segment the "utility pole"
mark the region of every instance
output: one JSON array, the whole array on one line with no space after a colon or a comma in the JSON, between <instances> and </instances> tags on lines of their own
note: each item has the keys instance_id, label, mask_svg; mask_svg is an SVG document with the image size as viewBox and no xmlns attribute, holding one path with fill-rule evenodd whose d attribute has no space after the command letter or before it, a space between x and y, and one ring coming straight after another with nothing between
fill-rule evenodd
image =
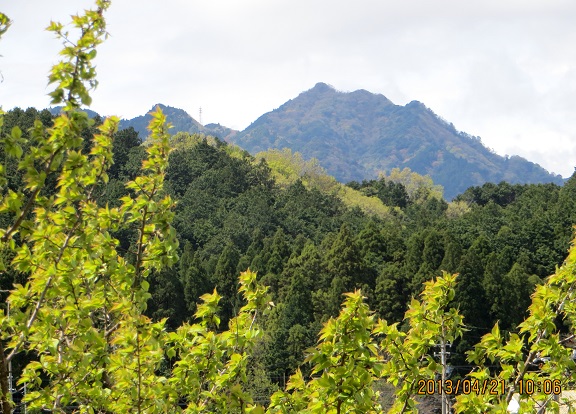
<instances>
[{"instance_id":1,"label":"utility pole","mask_svg":"<svg viewBox=\"0 0 576 414\"><path fill-rule=\"evenodd\" d=\"M447 359L451 353L446 351L446 346L450 347L452 345L446 343L446 335L444 323L442 323L442 332L441 341L439 345L440 349L440 353L434 353L435 357L440 357L442 367L441 378L441 394L442 414L451 414L451 406L449 398L445 391L446 386L447 368Z\"/></svg>"}]
</instances>

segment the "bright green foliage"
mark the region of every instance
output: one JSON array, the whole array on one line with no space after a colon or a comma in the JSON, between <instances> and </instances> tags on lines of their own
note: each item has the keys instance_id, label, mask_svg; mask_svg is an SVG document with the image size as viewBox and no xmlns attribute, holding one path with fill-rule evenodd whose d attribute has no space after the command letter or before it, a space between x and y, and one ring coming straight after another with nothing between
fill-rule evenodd
<instances>
[{"instance_id":1,"label":"bright green foliage","mask_svg":"<svg viewBox=\"0 0 576 414\"><path fill-rule=\"evenodd\" d=\"M150 277L175 262L177 255L176 231L171 227L174 203L163 189L168 160L169 143L165 118L160 109L152 114L149 139L140 174L126 184L127 195L121 198L117 207L97 203L98 192L108 180L107 171L113 162L112 143L118 123L117 117L105 120L89 146L84 145L82 132L92 125L86 114L76 110L81 103L89 103L88 91L96 85L91 61L105 29L103 14L110 2L97 1L98 9L72 18L81 35L77 44L72 43L60 24L52 23L51 29L66 40L65 60L54 67L49 80L58 85L52 95L54 103L65 102L65 112L55 119L53 127L46 129L38 120L31 131L31 143L25 142L21 130L16 127L1 136L6 156L19 160L25 186L21 191L2 191L0 213L9 214L13 219L9 226L0 230L1 251L14 251L15 258L4 266L28 274L26 285L17 285L9 296L10 316L1 314L0 379L2 387L2 412L11 413L7 381L6 364L22 352L31 358L20 376L18 385L26 384L28 392L24 400L31 412L49 408L50 412L115 413L162 413L263 412L251 403L251 397L243 390L249 353L259 333L256 319L268 305L267 290L256 283L256 275L248 271L240 275L240 290L245 304L230 322L229 329L217 334L210 330L219 326L217 293L203 296L204 304L199 306L195 315L202 321L195 325L185 325L169 335L165 330L166 319L154 322L144 315L150 295ZM127 229L135 230L135 238L127 259L117 252L119 241L112 234ZM48 177L57 175L56 191L46 196L40 195ZM168 361L174 364L172 371L166 367ZM126 158L127 150L118 154ZM88 146L91 153L83 153Z\"/></svg>"},{"instance_id":2,"label":"bright green foliage","mask_svg":"<svg viewBox=\"0 0 576 414\"><path fill-rule=\"evenodd\" d=\"M293 153L288 147L281 150L271 150L256 154L256 159L265 159L272 170L277 183L284 186L291 184L300 179L304 182L306 186L317 187L322 190L329 191L337 184L333 178L327 175L324 169L319 165L318 160L314 159L307 161L303 159L301 154L297 152Z\"/></svg>"},{"instance_id":3,"label":"bright green foliage","mask_svg":"<svg viewBox=\"0 0 576 414\"><path fill-rule=\"evenodd\" d=\"M417 173L413 172L408 168L401 170L398 168L393 168L388 175L384 175L381 177L388 181L403 184L411 201L415 203L422 203L430 198L442 199L443 190L442 186L434 184L430 176L423 176Z\"/></svg>"},{"instance_id":4,"label":"bright green foliage","mask_svg":"<svg viewBox=\"0 0 576 414\"><path fill-rule=\"evenodd\" d=\"M405 315L410 327L407 333L399 331L397 324L390 325L384 320L377 320L364 302L360 292L348 293L338 317L329 319L320 332L318 343L315 348L310 350L306 361L312 365L311 377L308 381L299 370L291 377L285 391L278 391L272 397L268 413L381 413L382 409L377 401L378 395L373 389L374 381L382 379L396 386L395 402L389 413L416 412L416 385L419 379L432 379L443 368L428 355L434 344L452 342L463 334L463 319L456 309L446 310L454 297L455 275L445 274L435 280L426 283L421 302L414 299Z\"/></svg>"},{"instance_id":5,"label":"bright green foliage","mask_svg":"<svg viewBox=\"0 0 576 414\"><path fill-rule=\"evenodd\" d=\"M316 413L374 413L381 412L376 395L372 388L373 381L380 376L383 366L376 338L379 325L364 302L360 291L347 293L345 302L338 318L329 320L321 330L318 344L306 359L312 366L312 379L307 383L299 369L290 379L285 391L279 391L272 396L268 413L291 413L295 412Z\"/></svg>"},{"instance_id":6,"label":"bright green foliage","mask_svg":"<svg viewBox=\"0 0 576 414\"><path fill-rule=\"evenodd\" d=\"M53 32L64 41L65 48L60 52L64 59L52 68L49 78L49 84L56 83L56 89L49 94L52 98L52 104L64 103L66 111L78 108L82 105L90 105L91 101L88 90L93 89L97 86L95 67L90 63L96 56L96 46L101 43L107 35L106 24L103 14L110 5L110 0L96 0L97 10L86 10L84 15L72 15L73 28L80 32L80 38L75 42L71 41L69 33L61 23L51 22L48 30Z\"/></svg>"},{"instance_id":7,"label":"bright green foliage","mask_svg":"<svg viewBox=\"0 0 576 414\"><path fill-rule=\"evenodd\" d=\"M308 188L314 188L324 193L338 196L347 206L356 207L369 214L384 218L391 216L391 209L383 204L381 200L376 197L369 197L351 187L345 186L337 182L336 179L326 174L326 171L321 167L316 159L305 161L299 152L293 153L288 147L281 150L270 150L256 154L256 159L265 159L271 169L276 182L285 188L299 180Z\"/></svg>"},{"instance_id":8,"label":"bright green foliage","mask_svg":"<svg viewBox=\"0 0 576 414\"><path fill-rule=\"evenodd\" d=\"M38 358L25 368L21 381L29 382L32 392L28 395L33 407L49 406L57 410L75 400L81 404L87 387L72 396L71 390L78 383L89 385L95 381L101 383L102 367L89 362L101 359L102 345L112 339L115 329L106 336L107 318L111 321L123 309L113 310L108 296L101 290L113 277L115 271L129 275L126 262L110 260L116 255L113 241L105 229L119 225L121 212L97 208L93 194L98 183L107 180L106 171L112 160L111 139L119 119L111 118L100 127L100 134L94 137L95 144L89 156L82 154L80 131L89 125L86 113L69 112L56 119L52 128L46 130L40 121L36 121L30 133L30 142L25 142L21 130L16 126L8 133L3 131L2 142L6 155L19 161L18 168L23 173L24 189L3 191L0 210L14 218L8 226L0 230L2 250L10 250L16 254L11 263L2 264L29 275L27 284L17 286L8 299L11 309L10 318L1 315L2 339L7 341L7 350L1 345L2 367L1 373L3 413L10 413L6 382L6 366L19 352L26 351ZM90 82L93 69L90 65L91 57L79 56L72 65L73 78L66 81L63 73L59 89L68 91L67 109L72 110L77 96L84 95L87 89L84 82ZM102 13L108 6L107 2L97 2L98 9L75 20L82 29L81 49L90 54L104 27ZM49 197L39 196L48 176L58 173L57 193ZM163 222L162 213L159 221L149 222L149 234L156 233L156 224ZM51 387L43 387L40 381L41 371ZM2 188L8 180L2 179Z\"/></svg>"},{"instance_id":9,"label":"bright green foliage","mask_svg":"<svg viewBox=\"0 0 576 414\"><path fill-rule=\"evenodd\" d=\"M216 146L217 142L214 137L209 136L205 136L198 134L190 134L186 132L179 132L174 135L170 137L170 142L171 148L180 150L184 150L193 148L204 140L211 146Z\"/></svg>"},{"instance_id":10,"label":"bright green foliage","mask_svg":"<svg viewBox=\"0 0 576 414\"><path fill-rule=\"evenodd\" d=\"M0 37L7 31L11 23L10 19L4 14L0 11ZM0 81L3 79L1 71L0 72ZM1 108L0 106L0 110L1 112ZM1 123L0 126L1 128Z\"/></svg>"},{"instance_id":11,"label":"bright green foliage","mask_svg":"<svg viewBox=\"0 0 576 414\"><path fill-rule=\"evenodd\" d=\"M396 396L393 406L389 412L394 413L416 412L415 403L415 397L418 380L423 379L434 379L436 373L440 373L442 368L428 353L435 344L449 343L462 336L464 332L463 318L455 308L448 308L455 295L456 276L444 273L442 277L425 283L421 302L413 299L406 314L409 325L408 332L399 332L397 324L388 325L382 321L375 333L387 335L380 346L387 353L386 362L381 375L390 383L397 387Z\"/></svg>"},{"instance_id":12,"label":"bright green foliage","mask_svg":"<svg viewBox=\"0 0 576 414\"><path fill-rule=\"evenodd\" d=\"M47 407L54 412L61 412L73 404L79 412L180 412L179 402L186 401L185 412L259 412L251 405L251 398L242 388L249 352L258 334L256 317L267 305L266 290L255 283L256 274L247 272L240 276L241 290L246 304L230 324L230 330L217 334L208 330L218 326L218 295L205 295L196 315L203 322L192 326L185 325L169 336L164 329L165 320L154 323L142 315L149 297L147 278L151 271L175 261L176 236L170 225L173 203L169 197L162 195L163 173L167 165L168 138L161 112L156 112L151 125L151 145L147 147L148 157L143 164L143 174L126 186L133 191L118 208L98 207L94 199L94 188L105 176L105 171L111 160L111 140L117 120L108 120L101 127L102 134L95 137L91 157L84 156L69 143L65 149L57 194L47 199L35 210L36 218L28 227L19 226L30 245L14 246L18 254L12 265L30 274L28 283L15 289L9 299L12 309L11 318L2 317L4 339L9 339L9 359L21 351L32 352L39 357L28 364L18 382L27 384L29 392L26 398L28 409ZM129 263L116 252L117 242L108 231L135 224L139 238L134 250L135 264ZM61 136L61 125L76 127L75 120L88 121L82 113L72 112L57 119L49 138ZM180 356L169 377L157 373L167 359Z\"/></svg>"},{"instance_id":13,"label":"bright green foliage","mask_svg":"<svg viewBox=\"0 0 576 414\"><path fill-rule=\"evenodd\" d=\"M256 283L256 273L248 271L240 275L240 291L246 302L236 317L231 320L230 329L221 333L215 333L211 329L219 325L220 320L217 314L220 298L216 291L212 294L206 294L202 296L203 303L199 305L196 314L200 322L193 325L185 324L169 336L171 345L166 352L170 358L178 356L179 360L173 364L172 377L168 381L174 393L188 403L184 413L209 413L264 412L252 403L252 398L245 390L248 358L255 344L255 340L261 333L256 322L257 316L268 307L267 289Z\"/></svg>"},{"instance_id":14,"label":"bright green foliage","mask_svg":"<svg viewBox=\"0 0 576 414\"><path fill-rule=\"evenodd\" d=\"M532 380L536 383L545 379L558 380L554 393L566 389L568 383L574 382L576 369L574 362L570 357L570 350L564 346L557 323L560 317L573 327L576 320L576 290L576 248L573 244L565 263L543 284L537 286L532 298L532 302L528 309L530 314L520 325L519 334L512 333L507 339L501 332L497 324L469 354L468 359L471 363L479 365L479 370L469 375L480 380L491 379L487 365L497 363L502 367L496 379L505 381L507 386L505 395L474 394L459 396L455 408L457 412L467 413L472 412L484 412L504 409L507 405L521 381ZM535 401L547 404L547 408L558 409L551 393L545 394L543 390L535 389L532 395L521 395L521 409L532 413ZM540 371L527 371L537 357L547 357L551 360L544 364Z\"/></svg>"},{"instance_id":15,"label":"bright green foliage","mask_svg":"<svg viewBox=\"0 0 576 414\"><path fill-rule=\"evenodd\" d=\"M338 195L347 206L360 208L360 210L368 214L381 218L390 218L392 214L392 209L384 205L381 200L375 197L368 197L349 187L345 186L340 186L336 194ZM398 213L400 212L397 208L395 211Z\"/></svg>"},{"instance_id":16,"label":"bright green foliage","mask_svg":"<svg viewBox=\"0 0 576 414\"><path fill-rule=\"evenodd\" d=\"M75 405L82 411L101 410L126 413L128 406L136 412L166 412L167 399L157 397L166 393L163 377L154 375L163 359L162 334L164 321L153 323L143 315L149 295L147 278L152 270L175 262L177 242L171 225L173 201L162 194L163 177L167 164L168 140L163 113L155 112L150 127L153 143L147 148L148 156L142 166L142 175L126 185L133 193L122 199L122 205L116 208L99 207L95 199L97 186L107 180L106 171L112 160L112 139L119 119L111 117L100 126L100 134L95 136L90 154L82 155L80 132L89 122L85 113L69 112L59 116L47 132L38 121L32 133L38 144L30 149L19 166L26 171L28 196L9 192L3 203L3 209L15 215L12 227L2 230L2 241L18 253L10 265L29 275L27 284L16 287L8 299L11 306L10 318L2 318L3 338L8 341L6 360L10 360L21 351L37 357L24 368L18 384L26 383L29 391L25 400L30 410L46 407L60 413L66 406ZM117 241L109 232L131 224L137 228L138 240L134 250L135 263L129 263L116 252ZM49 197L38 196L47 174L59 173L57 193ZM16 246L13 239L16 233L24 243ZM38 158L45 160L40 171L35 166ZM12 134L14 145L18 145L18 134ZM101 15L88 13L94 19Z\"/></svg>"},{"instance_id":17,"label":"bright green foliage","mask_svg":"<svg viewBox=\"0 0 576 414\"><path fill-rule=\"evenodd\" d=\"M4 14L0 12L0 36L1 36L8 30L8 26L9 28L11 22L9 18Z\"/></svg>"},{"instance_id":18,"label":"bright green foliage","mask_svg":"<svg viewBox=\"0 0 576 414\"><path fill-rule=\"evenodd\" d=\"M452 219L461 217L465 214L469 212L471 210L468 204L464 201L453 201L448 204L448 207L446 213L447 217Z\"/></svg>"}]
</instances>

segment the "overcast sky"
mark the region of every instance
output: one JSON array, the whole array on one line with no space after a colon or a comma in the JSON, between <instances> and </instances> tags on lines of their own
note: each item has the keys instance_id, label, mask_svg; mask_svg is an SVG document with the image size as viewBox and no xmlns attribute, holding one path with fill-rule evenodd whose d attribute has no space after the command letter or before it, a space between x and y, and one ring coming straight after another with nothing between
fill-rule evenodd
<instances>
[{"instance_id":1,"label":"overcast sky","mask_svg":"<svg viewBox=\"0 0 576 414\"><path fill-rule=\"evenodd\" d=\"M241 130L259 117L322 81L342 91L365 90L384 95L399 106L418 99L461 131L481 137L484 144L502 155L521 155L564 177L573 174L576 160L576 1L570 0L178 0L114 0L107 16L110 38L100 47L96 61L100 85L93 96L92 110L128 118L146 113L156 102L181 108L197 119L202 106L202 124L213 122ZM55 61L61 44L44 30L51 19L66 22L69 15L92 5L88 0L13 0L0 3L0 9L13 20L13 25L0 41L0 70L4 79L0 86L0 103L5 111L15 106L44 108L49 105L46 75Z\"/></svg>"}]
</instances>

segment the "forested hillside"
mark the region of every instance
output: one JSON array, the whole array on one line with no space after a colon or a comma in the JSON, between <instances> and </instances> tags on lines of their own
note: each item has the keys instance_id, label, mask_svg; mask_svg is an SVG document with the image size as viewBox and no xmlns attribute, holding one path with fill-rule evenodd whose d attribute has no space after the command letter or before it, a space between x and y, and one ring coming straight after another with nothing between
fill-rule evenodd
<instances>
[{"instance_id":1,"label":"forested hillside","mask_svg":"<svg viewBox=\"0 0 576 414\"><path fill-rule=\"evenodd\" d=\"M454 302L464 316L468 329L453 359L456 364L464 364L464 351L498 321L503 330L514 330L523 319L534 287L555 270L565 257L571 235L571 224L576 222L576 177L572 177L563 187L552 184L513 185L502 183L472 187L449 203L432 191L432 186L416 174L349 183L349 190L388 209L386 214L369 213L343 200L343 192L334 188L335 183L290 152L267 154L270 164L212 137L180 133L173 137L165 190L177 201L174 224L180 244L180 260L177 265L152 276L148 314L156 319L168 317L168 326L174 329L193 318L199 297L216 289L223 297L221 316L224 327L240 307L237 274L249 268L258 273L258 280L269 286L275 308L265 321L265 336L253 358L264 388L270 392L303 362L304 350L313 345L322 324L337 314L345 292L361 289L370 307L389 322L401 322L411 297L419 295L424 282L441 274L441 270L460 274ZM114 206L126 193L124 183L137 175L144 153L138 134L130 128L117 132L114 143L114 163L109 172L110 180L100 191L99 203ZM49 126L53 117L45 111L13 109L4 116L5 128L17 126L26 132L38 118ZM122 251L131 252L132 232L117 233ZM9 167L9 185L17 186L22 178ZM8 289L19 276L5 277L0 288ZM282 184L275 180L283 170ZM294 174L289 180L286 172L289 168ZM87 139L92 132L87 130L83 134Z\"/></svg>"}]
</instances>

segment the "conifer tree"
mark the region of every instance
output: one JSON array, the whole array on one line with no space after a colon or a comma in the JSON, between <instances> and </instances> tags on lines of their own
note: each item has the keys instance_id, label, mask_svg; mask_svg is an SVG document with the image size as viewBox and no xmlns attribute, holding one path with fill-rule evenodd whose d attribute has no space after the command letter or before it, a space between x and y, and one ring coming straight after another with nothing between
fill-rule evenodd
<instances>
[{"instance_id":1,"label":"conifer tree","mask_svg":"<svg viewBox=\"0 0 576 414\"><path fill-rule=\"evenodd\" d=\"M470 249L462 258L459 268L459 283L456 288L456 300L459 305L460 310L465 317L466 323L477 328L481 327L486 329L488 321L485 316L487 313L487 301L484 295L484 291L482 283L484 272L481 259L476 249Z\"/></svg>"},{"instance_id":2,"label":"conifer tree","mask_svg":"<svg viewBox=\"0 0 576 414\"><path fill-rule=\"evenodd\" d=\"M377 268L382 265L383 262L392 259L389 254L385 237L379 225L375 219L370 219L358 235L357 240L364 260L367 265L372 268Z\"/></svg>"},{"instance_id":3,"label":"conifer tree","mask_svg":"<svg viewBox=\"0 0 576 414\"><path fill-rule=\"evenodd\" d=\"M487 299L490 303L490 315L492 320L500 321L500 326L505 329L509 329L510 325L510 321L507 302L509 298L507 297L508 291L504 277L510 265L502 260L502 254L493 252L488 256L486 268L484 273L483 286Z\"/></svg>"},{"instance_id":4,"label":"conifer tree","mask_svg":"<svg viewBox=\"0 0 576 414\"><path fill-rule=\"evenodd\" d=\"M345 223L341 228L326 254L324 258L324 266L326 270L326 274L330 281L330 286L326 292L329 298L327 313L329 315L333 315L337 314L344 293L352 291L356 287L360 287L364 284L373 286L374 282L364 264L360 249L357 244L348 226Z\"/></svg>"},{"instance_id":5,"label":"conifer tree","mask_svg":"<svg viewBox=\"0 0 576 414\"><path fill-rule=\"evenodd\" d=\"M377 279L373 302L374 304L373 309L384 319L390 322L400 322L404 316L405 308L405 298L407 294L407 282L400 266L395 263L390 263L384 266Z\"/></svg>"},{"instance_id":6,"label":"conifer tree","mask_svg":"<svg viewBox=\"0 0 576 414\"><path fill-rule=\"evenodd\" d=\"M239 306L237 294L238 288L238 283L236 275L236 270L240 256L236 247L232 243L228 243L222 252L219 258L214 272L213 279L217 291L221 294L224 299L224 303L221 312L222 319L226 324L236 312Z\"/></svg>"},{"instance_id":7,"label":"conifer tree","mask_svg":"<svg viewBox=\"0 0 576 414\"><path fill-rule=\"evenodd\" d=\"M440 268L448 272L452 273L456 272L460 263L462 255L462 249L459 243L451 238L447 242L444 257L440 266Z\"/></svg>"}]
</instances>

